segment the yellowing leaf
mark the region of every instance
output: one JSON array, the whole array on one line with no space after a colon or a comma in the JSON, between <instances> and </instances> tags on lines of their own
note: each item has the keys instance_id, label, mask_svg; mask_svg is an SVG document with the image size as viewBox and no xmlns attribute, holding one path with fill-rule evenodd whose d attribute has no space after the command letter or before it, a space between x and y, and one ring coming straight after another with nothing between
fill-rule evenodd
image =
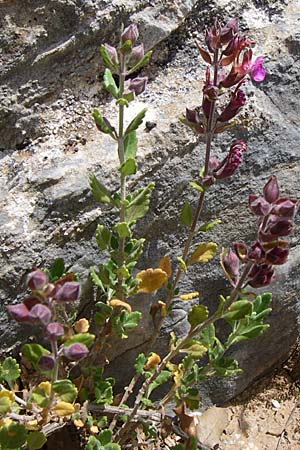
<instances>
[{"instance_id":1,"label":"yellowing leaf","mask_svg":"<svg viewBox=\"0 0 300 450\"><path fill-rule=\"evenodd\" d=\"M84 318L82 318L75 323L75 327L74 327L76 332L79 333L84 333L88 332L90 325L88 320Z\"/></svg>"},{"instance_id":2,"label":"yellowing leaf","mask_svg":"<svg viewBox=\"0 0 300 450\"><path fill-rule=\"evenodd\" d=\"M195 298L199 296L199 292L195 291L196 292L192 292L185 294L180 295L179 298L182 300L190 300Z\"/></svg>"},{"instance_id":3,"label":"yellowing leaf","mask_svg":"<svg viewBox=\"0 0 300 450\"><path fill-rule=\"evenodd\" d=\"M122 307L128 311L130 313L132 310L131 306L128 303L121 300L115 298L109 301L109 305L113 307Z\"/></svg>"},{"instance_id":4,"label":"yellowing leaf","mask_svg":"<svg viewBox=\"0 0 300 450\"><path fill-rule=\"evenodd\" d=\"M84 427L84 424L82 420L80 419L76 419L73 421L74 425L78 428L80 428Z\"/></svg>"},{"instance_id":5,"label":"yellowing leaf","mask_svg":"<svg viewBox=\"0 0 300 450\"><path fill-rule=\"evenodd\" d=\"M93 434L97 434L99 433L99 429L96 425L92 425L90 428L90 432Z\"/></svg>"},{"instance_id":6,"label":"yellowing leaf","mask_svg":"<svg viewBox=\"0 0 300 450\"><path fill-rule=\"evenodd\" d=\"M148 358L146 363L144 366L144 370L147 370L154 369L160 364L161 360L160 356L158 354L154 353L152 353Z\"/></svg>"},{"instance_id":7,"label":"yellowing leaf","mask_svg":"<svg viewBox=\"0 0 300 450\"><path fill-rule=\"evenodd\" d=\"M43 382L42 382L37 386L44 391L46 395L50 396L51 390L51 383L49 381Z\"/></svg>"},{"instance_id":8,"label":"yellowing leaf","mask_svg":"<svg viewBox=\"0 0 300 450\"><path fill-rule=\"evenodd\" d=\"M139 282L138 292L151 293L162 287L163 284L167 281L168 277L166 272L159 268L154 269L150 268L137 273L136 277Z\"/></svg>"},{"instance_id":9,"label":"yellowing leaf","mask_svg":"<svg viewBox=\"0 0 300 450\"><path fill-rule=\"evenodd\" d=\"M163 270L167 274L168 278L171 276L172 272L172 270L169 256L167 255L160 260L159 264L159 268Z\"/></svg>"},{"instance_id":10,"label":"yellowing leaf","mask_svg":"<svg viewBox=\"0 0 300 450\"><path fill-rule=\"evenodd\" d=\"M158 301L158 303L160 306L160 313L162 318L165 318L167 314L166 303L162 301Z\"/></svg>"},{"instance_id":11,"label":"yellowing leaf","mask_svg":"<svg viewBox=\"0 0 300 450\"><path fill-rule=\"evenodd\" d=\"M34 431L39 430L40 426L38 423L39 422L35 419L33 420L27 421L25 425L27 430L32 431Z\"/></svg>"},{"instance_id":12,"label":"yellowing leaf","mask_svg":"<svg viewBox=\"0 0 300 450\"><path fill-rule=\"evenodd\" d=\"M189 264L198 263L205 263L212 259L216 253L217 251L217 244L213 242L209 242L207 243L201 243L192 254L190 258L189 259Z\"/></svg>"},{"instance_id":13,"label":"yellowing leaf","mask_svg":"<svg viewBox=\"0 0 300 450\"><path fill-rule=\"evenodd\" d=\"M14 393L11 391L4 389L0 391L0 398L2 398L7 397L12 403L14 400Z\"/></svg>"},{"instance_id":14,"label":"yellowing leaf","mask_svg":"<svg viewBox=\"0 0 300 450\"><path fill-rule=\"evenodd\" d=\"M61 417L70 415L74 413L75 411L73 404L67 402L61 401L60 401L53 407L53 411L59 416Z\"/></svg>"}]
</instances>

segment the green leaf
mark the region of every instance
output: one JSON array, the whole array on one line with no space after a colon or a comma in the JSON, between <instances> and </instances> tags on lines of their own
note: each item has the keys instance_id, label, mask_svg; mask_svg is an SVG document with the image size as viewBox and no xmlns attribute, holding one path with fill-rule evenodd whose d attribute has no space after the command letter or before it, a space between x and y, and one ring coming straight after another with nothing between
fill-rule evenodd
<instances>
[{"instance_id":1,"label":"green leaf","mask_svg":"<svg viewBox=\"0 0 300 450\"><path fill-rule=\"evenodd\" d=\"M204 192L205 190L205 188L201 185L193 181L189 182L189 185L193 188L200 192Z\"/></svg>"},{"instance_id":2,"label":"green leaf","mask_svg":"<svg viewBox=\"0 0 300 450\"><path fill-rule=\"evenodd\" d=\"M238 366L238 362L235 360L230 358L224 357L223 357L214 362L215 363L214 368L218 376L223 377L229 376L238 373L242 372L242 371Z\"/></svg>"},{"instance_id":3,"label":"green leaf","mask_svg":"<svg viewBox=\"0 0 300 450\"><path fill-rule=\"evenodd\" d=\"M109 134L115 141L117 137L115 128L110 124L108 120L101 115L100 111L96 108L93 111L92 115L95 121L97 128L102 132L106 134Z\"/></svg>"},{"instance_id":4,"label":"green leaf","mask_svg":"<svg viewBox=\"0 0 300 450\"><path fill-rule=\"evenodd\" d=\"M134 97L134 92L130 91L132 92L124 93L123 92L123 97L121 98L124 98L127 102L127 104L134 100L135 96Z\"/></svg>"},{"instance_id":5,"label":"green leaf","mask_svg":"<svg viewBox=\"0 0 300 450\"><path fill-rule=\"evenodd\" d=\"M125 160L129 159L130 158L135 158L137 149L137 142L136 131L133 131L126 135L126 136L124 140L124 152Z\"/></svg>"},{"instance_id":6,"label":"green leaf","mask_svg":"<svg viewBox=\"0 0 300 450\"><path fill-rule=\"evenodd\" d=\"M105 64L113 70L113 71L116 70L116 66L112 61L110 58L108 53L104 45L101 45L100 48L100 53Z\"/></svg>"},{"instance_id":7,"label":"green leaf","mask_svg":"<svg viewBox=\"0 0 300 450\"><path fill-rule=\"evenodd\" d=\"M5 381L9 384L13 383L13 382L19 378L20 374L20 369L19 365L15 359L11 357L7 357L4 361L2 365L0 367L0 379Z\"/></svg>"},{"instance_id":8,"label":"green leaf","mask_svg":"<svg viewBox=\"0 0 300 450\"><path fill-rule=\"evenodd\" d=\"M186 344L185 347L180 350L180 352L186 353L192 356L193 358L198 359L202 358L207 351L207 347L205 347L202 343L197 341L198 340L192 340Z\"/></svg>"},{"instance_id":9,"label":"green leaf","mask_svg":"<svg viewBox=\"0 0 300 450\"><path fill-rule=\"evenodd\" d=\"M102 225L98 225L96 231L96 239L98 246L101 250L104 250L108 248L110 244L111 237L111 233L109 229Z\"/></svg>"},{"instance_id":10,"label":"green leaf","mask_svg":"<svg viewBox=\"0 0 300 450\"><path fill-rule=\"evenodd\" d=\"M113 95L113 97L117 99L119 95L119 91L111 72L110 69L106 68L104 74L103 78L104 86L107 91Z\"/></svg>"},{"instance_id":11,"label":"green leaf","mask_svg":"<svg viewBox=\"0 0 300 450\"><path fill-rule=\"evenodd\" d=\"M101 431L98 436L98 438L101 444L104 446L107 444L111 442L112 438L112 431L110 429L106 429L106 430Z\"/></svg>"},{"instance_id":12,"label":"green leaf","mask_svg":"<svg viewBox=\"0 0 300 450\"><path fill-rule=\"evenodd\" d=\"M131 236L131 232L129 227L127 223L125 222L118 222L114 227L114 229L118 234L120 238L130 237Z\"/></svg>"},{"instance_id":13,"label":"green leaf","mask_svg":"<svg viewBox=\"0 0 300 450\"><path fill-rule=\"evenodd\" d=\"M181 221L186 227L190 227L192 222L192 209L189 203L187 202L185 202L182 209L180 216Z\"/></svg>"},{"instance_id":14,"label":"green leaf","mask_svg":"<svg viewBox=\"0 0 300 450\"><path fill-rule=\"evenodd\" d=\"M15 450L25 444L27 435L27 431L24 425L14 422L13 422L8 425L0 428L0 445L3 450L11 449Z\"/></svg>"},{"instance_id":15,"label":"green leaf","mask_svg":"<svg viewBox=\"0 0 300 450\"><path fill-rule=\"evenodd\" d=\"M62 277L65 272L65 266L63 258L56 258L52 264L49 270L49 275L48 275L50 283L51 282L53 282Z\"/></svg>"},{"instance_id":16,"label":"green leaf","mask_svg":"<svg viewBox=\"0 0 300 450\"><path fill-rule=\"evenodd\" d=\"M109 381L103 380L104 381L97 382L97 386L95 388L95 403L98 404L111 404L113 401L113 389L111 384Z\"/></svg>"},{"instance_id":17,"label":"green leaf","mask_svg":"<svg viewBox=\"0 0 300 450\"><path fill-rule=\"evenodd\" d=\"M252 310L252 304L250 301L246 300L238 300L231 305L223 316L224 319L229 321L242 319L246 316L251 314Z\"/></svg>"},{"instance_id":18,"label":"green leaf","mask_svg":"<svg viewBox=\"0 0 300 450\"><path fill-rule=\"evenodd\" d=\"M149 386L147 393L147 398L149 398L154 389L158 388L161 385L167 382L171 376L172 374L170 371L166 370L162 370L160 374L157 377Z\"/></svg>"},{"instance_id":19,"label":"green leaf","mask_svg":"<svg viewBox=\"0 0 300 450\"><path fill-rule=\"evenodd\" d=\"M187 273L187 266L185 262L181 257L177 257L177 259L179 263L180 269L184 271L184 273Z\"/></svg>"},{"instance_id":20,"label":"green leaf","mask_svg":"<svg viewBox=\"0 0 300 450\"><path fill-rule=\"evenodd\" d=\"M214 324L210 324L204 328L201 332L200 334L201 340L202 343L208 347L214 346L213 345L215 341L215 328Z\"/></svg>"},{"instance_id":21,"label":"green leaf","mask_svg":"<svg viewBox=\"0 0 300 450\"><path fill-rule=\"evenodd\" d=\"M204 224L198 228L197 232L205 232L209 231L222 222L220 219L216 219L214 220Z\"/></svg>"},{"instance_id":22,"label":"green leaf","mask_svg":"<svg viewBox=\"0 0 300 450\"><path fill-rule=\"evenodd\" d=\"M150 194L153 189L155 185L152 181L146 188L142 188L135 191L133 195L132 199L129 204L126 208L126 221L130 223L134 222L145 215L149 209L150 199Z\"/></svg>"},{"instance_id":23,"label":"green leaf","mask_svg":"<svg viewBox=\"0 0 300 450\"><path fill-rule=\"evenodd\" d=\"M85 345L89 348L91 347L94 341L95 337L95 335L94 334L86 333L80 333L76 334L66 341L64 342L64 346L68 346L74 343L80 343Z\"/></svg>"},{"instance_id":24,"label":"green leaf","mask_svg":"<svg viewBox=\"0 0 300 450\"><path fill-rule=\"evenodd\" d=\"M152 54L152 52L150 49L144 56L135 66L133 66L129 72L129 74L131 74L135 72L141 68L148 63L149 60Z\"/></svg>"},{"instance_id":25,"label":"green leaf","mask_svg":"<svg viewBox=\"0 0 300 450\"><path fill-rule=\"evenodd\" d=\"M124 319L123 322L124 329L131 329L136 328L141 318L141 313L138 311L134 311L130 313L125 313Z\"/></svg>"},{"instance_id":26,"label":"green leaf","mask_svg":"<svg viewBox=\"0 0 300 450\"><path fill-rule=\"evenodd\" d=\"M30 401L43 408L48 407L50 404L50 400L45 390L39 387L35 387L30 396Z\"/></svg>"},{"instance_id":27,"label":"green leaf","mask_svg":"<svg viewBox=\"0 0 300 450\"><path fill-rule=\"evenodd\" d=\"M99 277L96 273L93 267L90 267L90 275L92 280L94 284L100 288L104 293L105 291L105 289L103 284Z\"/></svg>"},{"instance_id":28,"label":"green leaf","mask_svg":"<svg viewBox=\"0 0 300 450\"><path fill-rule=\"evenodd\" d=\"M141 125L146 113L147 109L145 108L137 114L137 115L130 123L127 128L125 132L125 136L127 135L138 128Z\"/></svg>"},{"instance_id":29,"label":"green leaf","mask_svg":"<svg viewBox=\"0 0 300 450\"><path fill-rule=\"evenodd\" d=\"M192 328L194 328L198 325L204 322L208 317L209 312L207 307L203 305L195 305L188 314L188 320Z\"/></svg>"},{"instance_id":30,"label":"green leaf","mask_svg":"<svg viewBox=\"0 0 300 450\"><path fill-rule=\"evenodd\" d=\"M105 187L105 186L98 181L96 177L93 173L90 173L89 178L90 185L91 191L93 195L96 200L102 203L106 203L110 204L113 203L112 199L111 194Z\"/></svg>"},{"instance_id":31,"label":"green leaf","mask_svg":"<svg viewBox=\"0 0 300 450\"><path fill-rule=\"evenodd\" d=\"M5 396L1 396L0 399L0 415L4 415L5 414L10 410L12 403L12 402L9 397Z\"/></svg>"},{"instance_id":32,"label":"green leaf","mask_svg":"<svg viewBox=\"0 0 300 450\"><path fill-rule=\"evenodd\" d=\"M139 374L143 374L144 372L144 366L146 363L147 359L144 353L140 353L137 357L135 361L134 367L137 373Z\"/></svg>"},{"instance_id":33,"label":"green leaf","mask_svg":"<svg viewBox=\"0 0 300 450\"><path fill-rule=\"evenodd\" d=\"M85 450L103 450L103 448L98 440L95 436L89 436L89 438L86 447L85 445Z\"/></svg>"},{"instance_id":34,"label":"green leaf","mask_svg":"<svg viewBox=\"0 0 300 450\"><path fill-rule=\"evenodd\" d=\"M36 370L39 370L37 364L41 356L50 354L50 352L46 349L40 345L38 344L32 343L34 344L26 344L22 347L21 351L23 355L33 366Z\"/></svg>"},{"instance_id":35,"label":"green leaf","mask_svg":"<svg viewBox=\"0 0 300 450\"><path fill-rule=\"evenodd\" d=\"M36 431L29 433L29 435L27 437L27 442L28 450L37 450L43 447L43 445L47 442L47 438L46 437L43 433L38 431Z\"/></svg>"},{"instance_id":36,"label":"green leaf","mask_svg":"<svg viewBox=\"0 0 300 450\"><path fill-rule=\"evenodd\" d=\"M237 343L241 341L249 339L253 339L259 336L265 332L270 326L269 324L262 324L256 325L254 324L247 327L239 329L239 334L232 339L230 340L231 346L233 343Z\"/></svg>"},{"instance_id":37,"label":"green leaf","mask_svg":"<svg viewBox=\"0 0 300 450\"><path fill-rule=\"evenodd\" d=\"M77 388L76 387L71 381L67 379L62 379L64 380L59 380L53 383L53 391L60 397L61 401L72 403L76 399L78 392Z\"/></svg>"},{"instance_id":38,"label":"green leaf","mask_svg":"<svg viewBox=\"0 0 300 450\"><path fill-rule=\"evenodd\" d=\"M128 176L136 173L136 169L137 169L135 160L132 158L128 158L118 169L122 176Z\"/></svg>"}]
</instances>

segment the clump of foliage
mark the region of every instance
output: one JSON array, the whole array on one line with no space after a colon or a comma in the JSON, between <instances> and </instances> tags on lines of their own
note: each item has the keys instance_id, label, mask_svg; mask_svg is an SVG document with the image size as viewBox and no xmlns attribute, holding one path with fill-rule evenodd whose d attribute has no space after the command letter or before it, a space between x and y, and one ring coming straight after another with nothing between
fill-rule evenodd
<instances>
[{"instance_id":1,"label":"clump of foliage","mask_svg":"<svg viewBox=\"0 0 300 450\"><path fill-rule=\"evenodd\" d=\"M113 124L96 108L93 113L97 129L115 141L118 155L119 191L113 193L92 173L89 180L92 193L97 202L107 204L117 218L111 228L99 223L96 232L96 239L99 249L106 257L105 262L90 269L90 276L98 291L93 318L76 318L80 287L75 274L66 272L63 261L58 258L47 272L35 268L27 277L28 296L19 304L8 306L9 313L19 323L38 327L40 343L27 343L22 348L22 375L19 363L12 357L7 357L0 367L0 445L2 449L41 449L49 435L63 424L73 423L81 433L85 450L119 450L129 442L139 444L142 438L153 444L164 439L164 432L173 420L164 415L165 405L172 401L182 434L182 440L173 450L196 449L199 445L193 416L187 412L198 408L201 400L197 386L210 376L224 377L241 372L237 361L227 356L228 349L241 341L258 337L268 328L265 318L270 311L271 293L256 295L252 289L268 286L274 278L275 266L285 264L289 254L287 236L292 233L299 201L280 196L278 180L272 175L263 188L263 195L249 195L250 210L257 217L255 242L249 245L236 241L230 249L221 249L221 266L231 287L230 295L220 295L218 308L212 313L200 301L195 305L199 292L182 292L179 281L188 273L190 266L205 264L217 254L218 244L203 237L222 222L217 218L203 224L201 216L206 193L216 184L235 175L247 146L243 140L233 141L225 158L220 160L210 152L213 137L235 125L237 116L247 99L242 87L251 78L257 82L263 81L265 74L262 56L254 59L252 53L253 42L238 32L238 19L233 19L223 26L217 21L205 34L205 48L197 41L200 54L207 66L203 87L201 108L187 109L181 121L205 139L205 153L197 180L190 180L190 188L199 196L196 208L185 201L179 216L187 231L182 253L173 262L167 254L153 266L137 272L136 265L143 251L144 239L135 237L135 225L148 211L154 182L132 191L128 186L128 179L137 172L137 131L146 115L146 108L127 124L126 109L146 88L147 78L133 75L148 62L152 52L145 53L143 44L137 44L139 35L137 27L132 24L122 32L118 48L105 44L101 46L101 54L106 67L104 74L104 87L115 99L118 112L117 124ZM133 310L132 298L142 293L150 295L161 288L160 301L149 301L149 312L155 325L147 351L136 356L133 378L120 397L114 391L114 379L105 377L104 370L109 363L109 343L111 339L124 339L139 325L141 313ZM184 301L194 300L187 316L190 328L186 335L179 338L171 332L168 354L158 355L153 349L165 318L172 312L172 302L176 297ZM228 324L228 334L222 341L216 334L215 322L222 319ZM153 403L153 391L164 384L169 388L164 397ZM132 408L128 404L129 395L133 395ZM138 381L140 387L133 393ZM88 332L92 323L93 333Z\"/></svg>"}]
</instances>

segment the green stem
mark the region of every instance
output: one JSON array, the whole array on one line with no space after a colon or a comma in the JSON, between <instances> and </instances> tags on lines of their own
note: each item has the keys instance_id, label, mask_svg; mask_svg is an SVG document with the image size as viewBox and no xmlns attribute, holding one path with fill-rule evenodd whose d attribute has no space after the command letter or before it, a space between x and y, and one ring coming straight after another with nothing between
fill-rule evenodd
<instances>
[{"instance_id":1,"label":"green stem","mask_svg":"<svg viewBox=\"0 0 300 450\"><path fill-rule=\"evenodd\" d=\"M119 118L118 141L118 153L120 165L124 163L125 159L124 144L124 105L119 104ZM120 216L120 222L125 222L125 215L126 183L126 176L120 174L120 195L121 199ZM120 54L120 59L119 87L119 98L122 98L124 91L124 86L126 74L126 67L124 55ZM123 281L123 276L120 272L118 274L117 297L122 300L124 300ZM124 258L125 238L120 238L119 243L119 259L118 263L120 268L123 264Z\"/></svg>"},{"instance_id":2,"label":"green stem","mask_svg":"<svg viewBox=\"0 0 300 450\"><path fill-rule=\"evenodd\" d=\"M58 359L58 351L57 340L51 340L51 347L52 353L54 360L54 367L52 371L51 383L50 402L51 404L55 396L54 395L53 384L57 381L58 377L59 360Z\"/></svg>"}]
</instances>

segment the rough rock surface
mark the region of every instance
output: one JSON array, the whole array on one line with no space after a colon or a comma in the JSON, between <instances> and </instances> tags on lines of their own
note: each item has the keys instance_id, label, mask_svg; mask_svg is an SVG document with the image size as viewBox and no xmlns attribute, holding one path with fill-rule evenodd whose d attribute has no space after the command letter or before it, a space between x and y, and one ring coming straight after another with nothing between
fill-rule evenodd
<instances>
[{"instance_id":1,"label":"rough rock surface","mask_svg":"<svg viewBox=\"0 0 300 450\"><path fill-rule=\"evenodd\" d=\"M148 48L155 46L152 61L144 73L150 77L148 89L130 109L132 115L146 105L148 109L147 119L158 124L149 134L144 129L139 132L139 154L140 170L131 185L143 185L154 179L156 186L149 214L138 226L137 233L150 239L140 266L155 264L167 251L173 257L179 254L183 239L183 230L178 220L178 213L184 200L197 201L188 187L188 181L197 175L199 164L203 157L203 146L177 119L187 106L193 107L199 104L203 66L192 41L217 14L224 21L236 14L240 19L242 28L258 42L257 54L266 54L267 77L265 81L254 89L248 88L250 98L241 123L233 133L215 141L214 150L218 155L224 153L233 137L246 138L250 146L239 175L220 185L209 194L204 212L204 219L222 217L223 224L208 237L225 246L238 239L251 240L254 220L247 208L248 192L259 192L270 173L276 174L286 194L299 197L299 123L300 119L299 84L300 63L299 6L297 0L280 1L242 1L237 5L226 0L211 2L193 0L163 1L53 0L17 1L9 0L0 3L1 83L0 193L1 267L0 293L2 306L22 297L22 277L33 265L44 266L58 256L63 256L70 267L86 280L89 266L101 261L93 236L97 222L108 223L110 219L105 208L96 206L89 192L87 174L92 171L105 180L109 188L115 189L115 150L110 141L95 130L89 113L95 105L112 114L113 104L101 90L98 74L102 69L97 47L102 42L113 43L121 23L129 24L129 18L137 23ZM238 345L232 352L246 371L236 379L213 380L202 389L213 402L222 403L240 392L254 380L284 359L299 336L299 301L300 275L299 237L296 233L291 242L292 249L288 264L279 271L277 281L272 287L274 299L270 330L255 341ZM202 293L201 301L214 308L217 295L227 287L216 261L200 269L195 268L181 284ZM119 357L116 363L125 383L130 374L130 358L151 334L151 321L146 318L139 334L128 340L121 351L126 353L126 358ZM4 309L0 316L1 350L13 349L25 338L24 331L8 320ZM177 301L171 320L165 326L158 344L160 349L166 348L169 333L173 329L180 335L187 327L185 305ZM92 302L91 286L85 281L84 303ZM146 299L139 299L135 302L141 306L146 304ZM134 351L128 352L127 347L134 346Z\"/></svg>"}]
</instances>

